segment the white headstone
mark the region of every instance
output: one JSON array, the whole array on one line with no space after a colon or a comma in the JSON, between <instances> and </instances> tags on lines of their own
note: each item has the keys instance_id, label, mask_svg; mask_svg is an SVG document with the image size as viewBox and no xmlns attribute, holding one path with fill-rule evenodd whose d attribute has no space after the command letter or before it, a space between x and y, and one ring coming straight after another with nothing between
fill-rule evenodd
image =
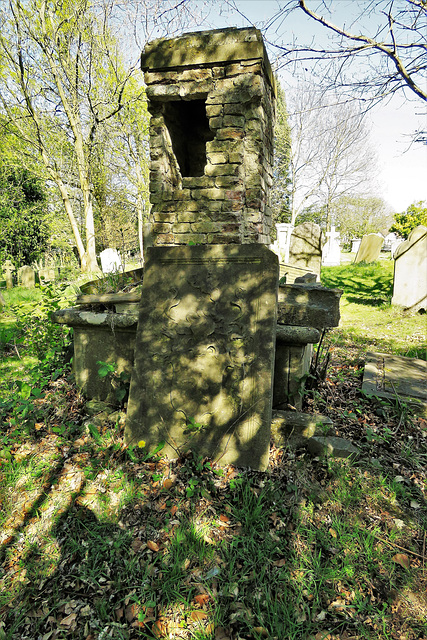
<instances>
[{"instance_id":1,"label":"white headstone","mask_svg":"<svg viewBox=\"0 0 427 640\"><path fill-rule=\"evenodd\" d=\"M352 253L357 253L359 249L361 243L361 239L360 238L358 239L352 239L352 243L351 250Z\"/></svg>"},{"instance_id":2,"label":"white headstone","mask_svg":"<svg viewBox=\"0 0 427 640\"><path fill-rule=\"evenodd\" d=\"M122 268L122 261L116 249L108 248L100 253L101 266L103 273L110 273L120 271Z\"/></svg>"},{"instance_id":3,"label":"white headstone","mask_svg":"<svg viewBox=\"0 0 427 640\"><path fill-rule=\"evenodd\" d=\"M280 223L276 225L277 236L278 252L279 258L283 263L288 264L289 262L289 253L290 241L294 225L287 223Z\"/></svg>"},{"instance_id":4,"label":"white headstone","mask_svg":"<svg viewBox=\"0 0 427 640\"><path fill-rule=\"evenodd\" d=\"M339 233L335 231L335 227L331 226L331 231L327 232L326 231L327 241L323 248L322 253L322 265L327 266L339 266L341 261L341 253L339 241Z\"/></svg>"}]
</instances>

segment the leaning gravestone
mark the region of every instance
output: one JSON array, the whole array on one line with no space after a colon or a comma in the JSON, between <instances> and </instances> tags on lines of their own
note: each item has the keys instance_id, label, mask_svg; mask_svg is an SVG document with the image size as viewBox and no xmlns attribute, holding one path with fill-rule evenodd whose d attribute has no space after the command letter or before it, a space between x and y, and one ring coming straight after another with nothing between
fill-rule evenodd
<instances>
[{"instance_id":1,"label":"leaning gravestone","mask_svg":"<svg viewBox=\"0 0 427 640\"><path fill-rule=\"evenodd\" d=\"M18 284L25 288L35 288L35 272L33 268L27 265L24 265L18 269Z\"/></svg>"},{"instance_id":2,"label":"leaning gravestone","mask_svg":"<svg viewBox=\"0 0 427 640\"><path fill-rule=\"evenodd\" d=\"M108 248L100 253L101 266L103 273L113 273L118 271L122 269L122 262L120 257L116 249Z\"/></svg>"},{"instance_id":3,"label":"leaning gravestone","mask_svg":"<svg viewBox=\"0 0 427 640\"><path fill-rule=\"evenodd\" d=\"M330 231L326 233L327 241L323 248L322 255L322 265L327 266L339 266L341 261L341 253L339 241L339 233L335 231L335 227L333 225Z\"/></svg>"},{"instance_id":4,"label":"leaning gravestone","mask_svg":"<svg viewBox=\"0 0 427 640\"><path fill-rule=\"evenodd\" d=\"M173 458L189 448L223 463L266 470L269 453L277 309L278 257L263 245L216 245L148 248L135 348L135 361L130 390L125 436L128 444L143 440L149 449L163 441L167 442L163 452Z\"/></svg>"},{"instance_id":5,"label":"leaning gravestone","mask_svg":"<svg viewBox=\"0 0 427 640\"><path fill-rule=\"evenodd\" d=\"M392 303L414 311L425 310L427 306L427 227L420 225L411 231L406 241L399 245L394 254L395 263L393 292Z\"/></svg>"},{"instance_id":6,"label":"leaning gravestone","mask_svg":"<svg viewBox=\"0 0 427 640\"><path fill-rule=\"evenodd\" d=\"M384 240L383 236L376 234L372 233L363 236L355 258L354 263L364 262L368 263L375 262L379 258L382 246L383 246Z\"/></svg>"},{"instance_id":7,"label":"leaning gravestone","mask_svg":"<svg viewBox=\"0 0 427 640\"><path fill-rule=\"evenodd\" d=\"M322 253L322 233L319 225L317 224L306 222L294 228L290 239L289 260L289 264L298 267L306 269L307 272L315 273L320 280Z\"/></svg>"}]
</instances>

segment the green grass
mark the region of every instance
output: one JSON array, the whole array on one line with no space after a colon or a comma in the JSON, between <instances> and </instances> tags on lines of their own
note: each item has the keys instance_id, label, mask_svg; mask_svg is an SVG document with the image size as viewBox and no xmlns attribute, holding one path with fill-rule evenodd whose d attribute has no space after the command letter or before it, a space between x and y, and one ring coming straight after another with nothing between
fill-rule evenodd
<instances>
[{"instance_id":1,"label":"green grass","mask_svg":"<svg viewBox=\"0 0 427 640\"><path fill-rule=\"evenodd\" d=\"M343 293L340 305L341 318L339 329L334 329L332 340L341 343L360 346L364 351L373 350L427 360L426 327L426 315L419 313L412 314L405 312L400 308L391 305L393 282L393 261L386 259L370 264L361 263L322 268L322 284L328 287L341 289Z\"/></svg>"},{"instance_id":2,"label":"green grass","mask_svg":"<svg viewBox=\"0 0 427 640\"><path fill-rule=\"evenodd\" d=\"M360 391L364 352L371 347L408 354L408 334L422 330L422 316L408 317L388 305L390 271L381 263L380 275L362 264L350 272L332 268L323 272L330 285L346 288L342 304L343 327L330 333L334 347L326 381L306 395L306 410L324 413L333 419L335 433L354 440L362 453L354 462L312 458L302 451L272 449L270 467L266 473L213 465L210 461L187 455L175 461L146 456L143 449L128 450L124 444L121 419L89 420L84 404L60 358L63 336L39 331L44 321L34 323L30 311L16 312L16 305L7 307L5 320L14 335L4 346L0 375L0 438L1 565L0 570L0 640L43 639L127 640L175 637L202 640L344 639L419 640L427 635L426 531L427 527L427 425L400 405L364 397ZM365 282L380 277L374 299L384 301L374 305L360 302L377 285ZM365 311L364 324L357 319L357 309ZM39 297L46 314L51 303ZM28 357L33 364L28 368L21 365Z\"/></svg>"}]
</instances>

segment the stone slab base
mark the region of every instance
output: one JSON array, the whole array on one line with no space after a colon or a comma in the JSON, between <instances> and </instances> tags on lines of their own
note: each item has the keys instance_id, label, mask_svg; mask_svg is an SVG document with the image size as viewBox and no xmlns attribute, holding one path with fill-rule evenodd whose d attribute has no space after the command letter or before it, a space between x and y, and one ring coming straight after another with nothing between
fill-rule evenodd
<instances>
[{"instance_id":1,"label":"stone slab base","mask_svg":"<svg viewBox=\"0 0 427 640\"><path fill-rule=\"evenodd\" d=\"M427 362L417 359L380 353L368 352L366 360L362 389L365 393L388 399L392 401L399 397L410 405L412 410L418 414L427 416Z\"/></svg>"}]
</instances>

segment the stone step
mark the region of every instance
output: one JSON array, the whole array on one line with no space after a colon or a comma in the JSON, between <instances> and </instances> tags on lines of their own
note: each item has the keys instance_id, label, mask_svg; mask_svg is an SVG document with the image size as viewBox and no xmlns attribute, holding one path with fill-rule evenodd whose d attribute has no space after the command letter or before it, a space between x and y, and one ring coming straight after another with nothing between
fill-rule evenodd
<instances>
[{"instance_id":1,"label":"stone step","mask_svg":"<svg viewBox=\"0 0 427 640\"><path fill-rule=\"evenodd\" d=\"M346 458L355 456L360 452L353 444L344 438L328 435L334 425L331 419L320 414L308 414L300 412L273 410L272 417L271 433L275 444L279 447L287 447L295 448L306 447L311 454L338 458Z\"/></svg>"},{"instance_id":2,"label":"stone step","mask_svg":"<svg viewBox=\"0 0 427 640\"><path fill-rule=\"evenodd\" d=\"M308 414L300 412L289 411L273 410L272 415L271 433L276 446L280 447L289 446L293 448L301 446L305 446L310 438L316 435L326 435L332 428L333 424L331 419L320 414Z\"/></svg>"}]
</instances>

